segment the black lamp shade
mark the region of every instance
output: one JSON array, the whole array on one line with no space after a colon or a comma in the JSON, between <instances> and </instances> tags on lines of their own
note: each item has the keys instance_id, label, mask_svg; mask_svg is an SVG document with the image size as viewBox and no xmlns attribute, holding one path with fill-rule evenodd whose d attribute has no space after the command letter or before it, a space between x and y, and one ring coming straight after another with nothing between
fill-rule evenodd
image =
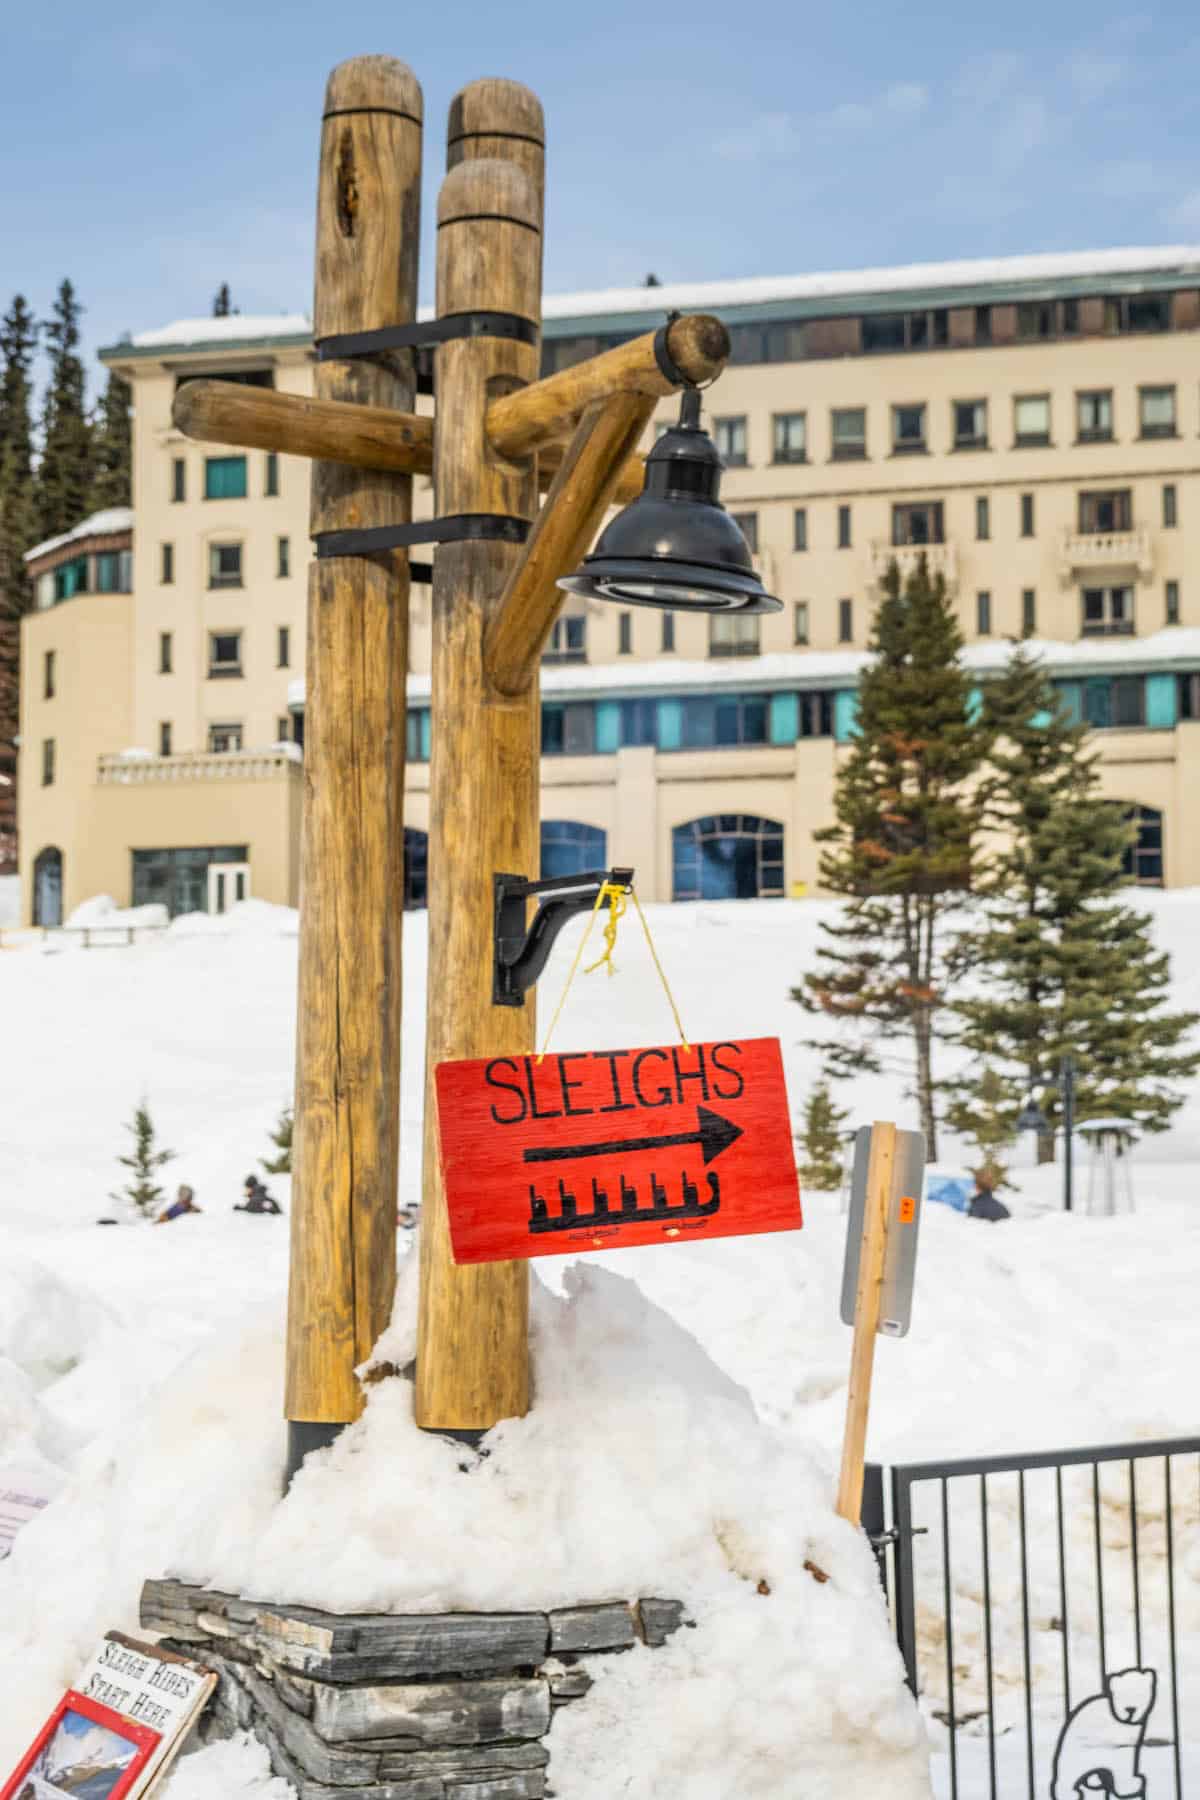
<instances>
[{"instance_id":1,"label":"black lamp shade","mask_svg":"<svg viewBox=\"0 0 1200 1800\"><path fill-rule=\"evenodd\" d=\"M753 613L781 610L782 602L766 593L744 536L718 499L722 463L714 445L699 425L700 397L697 389L685 389L678 424L663 434L648 455L644 492L611 521L578 571L559 580L558 587L584 596L665 609Z\"/></svg>"},{"instance_id":2,"label":"black lamp shade","mask_svg":"<svg viewBox=\"0 0 1200 1800\"><path fill-rule=\"evenodd\" d=\"M1046 1117L1037 1105L1031 1099L1022 1109L1016 1121L1017 1130L1033 1131L1043 1135L1049 1128L1049 1123Z\"/></svg>"}]
</instances>

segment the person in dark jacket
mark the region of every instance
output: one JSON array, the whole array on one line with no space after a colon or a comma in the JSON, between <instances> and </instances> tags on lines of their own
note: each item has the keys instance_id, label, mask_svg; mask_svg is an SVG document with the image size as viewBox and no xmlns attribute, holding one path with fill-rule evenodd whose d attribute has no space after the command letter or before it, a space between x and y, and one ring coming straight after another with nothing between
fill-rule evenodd
<instances>
[{"instance_id":1,"label":"person in dark jacket","mask_svg":"<svg viewBox=\"0 0 1200 1800\"><path fill-rule=\"evenodd\" d=\"M1010 1210L995 1195L996 1178L990 1170L984 1169L975 1173L976 1189L968 1204L967 1217L997 1222L1011 1218Z\"/></svg>"},{"instance_id":2,"label":"person in dark jacket","mask_svg":"<svg viewBox=\"0 0 1200 1800\"><path fill-rule=\"evenodd\" d=\"M245 1200L243 1204L234 1206L233 1210L247 1213L280 1215L283 1211L257 1176L252 1174L247 1176L244 1184Z\"/></svg>"},{"instance_id":3,"label":"person in dark jacket","mask_svg":"<svg viewBox=\"0 0 1200 1800\"><path fill-rule=\"evenodd\" d=\"M195 1204L194 1191L190 1186L181 1184L177 1191L176 1200L159 1215L155 1223L165 1223L190 1213L197 1214L202 1210Z\"/></svg>"}]
</instances>

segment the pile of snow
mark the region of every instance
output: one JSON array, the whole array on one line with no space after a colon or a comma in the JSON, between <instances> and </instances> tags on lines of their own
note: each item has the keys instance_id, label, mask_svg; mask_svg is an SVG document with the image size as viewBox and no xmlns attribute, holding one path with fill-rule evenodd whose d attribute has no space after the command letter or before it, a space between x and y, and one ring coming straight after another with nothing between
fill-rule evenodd
<instances>
[{"instance_id":1,"label":"pile of snow","mask_svg":"<svg viewBox=\"0 0 1200 1800\"><path fill-rule=\"evenodd\" d=\"M167 906L157 903L125 908L120 907L112 896L101 894L83 901L70 914L65 921L66 928L103 928L108 927L156 929L165 927L169 921Z\"/></svg>"},{"instance_id":2,"label":"pile of snow","mask_svg":"<svg viewBox=\"0 0 1200 1800\"><path fill-rule=\"evenodd\" d=\"M214 936L281 937L298 938L299 916L296 909L252 898L236 903L222 914L197 912L178 915L168 928L172 937L179 938Z\"/></svg>"},{"instance_id":3,"label":"pile of snow","mask_svg":"<svg viewBox=\"0 0 1200 1800\"><path fill-rule=\"evenodd\" d=\"M21 918L20 878L16 875L0 876L0 928L20 926Z\"/></svg>"}]
</instances>

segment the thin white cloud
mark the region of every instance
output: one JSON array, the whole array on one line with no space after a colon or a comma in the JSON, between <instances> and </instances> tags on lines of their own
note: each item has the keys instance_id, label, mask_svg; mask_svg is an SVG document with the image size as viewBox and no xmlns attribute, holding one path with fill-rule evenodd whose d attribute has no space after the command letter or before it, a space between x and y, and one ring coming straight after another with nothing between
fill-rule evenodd
<instances>
[{"instance_id":1,"label":"thin white cloud","mask_svg":"<svg viewBox=\"0 0 1200 1800\"><path fill-rule=\"evenodd\" d=\"M1074 53L1068 60L1066 66L1067 79L1077 99L1086 106L1105 97L1121 83L1126 71L1126 64L1119 58L1098 50L1085 48Z\"/></svg>"},{"instance_id":2,"label":"thin white cloud","mask_svg":"<svg viewBox=\"0 0 1200 1800\"><path fill-rule=\"evenodd\" d=\"M969 58L961 67L953 82L953 96L961 104L974 108L990 106L1008 101L1023 78L1025 70L1024 60L1018 53L998 50Z\"/></svg>"},{"instance_id":3,"label":"thin white cloud","mask_svg":"<svg viewBox=\"0 0 1200 1800\"><path fill-rule=\"evenodd\" d=\"M785 113L771 113L761 115L735 131L718 139L715 147L719 155L738 160L754 160L765 157L780 157L801 153L807 140L806 135L797 121Z\"/></svg>"},{"instance_id":4,"label":"thin white cloud","mask_svg":"<svg viewBox=\"0 0 1200 1800\"><path fill-rule=\"evenodd\" d=\"M739 160L792 156L811 149L815 140L828 133L849 134L865 133L890 120L916 118L927 110L930 96L926 85L915 82L895 82L868 101L843 101L823 113L800 117L778 112L766 113L718 139L715 147L719 155Z\"/></svg>"},{"instance_id":5,"label":"thin white cloud","mask_svg":"<svg viewBox=\"0 0 1200 1800\"><path fill-rule=\"evenodd\" d=\"M884 93L883 100L886 110L894 116L913 117L923 113L929 105L929 90L924 84L913 82L899 82L891 85Z\"/></svg>"}]
</instances>

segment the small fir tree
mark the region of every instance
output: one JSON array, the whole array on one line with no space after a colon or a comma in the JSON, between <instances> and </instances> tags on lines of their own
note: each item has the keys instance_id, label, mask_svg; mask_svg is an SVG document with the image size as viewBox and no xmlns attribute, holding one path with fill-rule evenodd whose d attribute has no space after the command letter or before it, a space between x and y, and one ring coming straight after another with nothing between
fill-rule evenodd
<instances>
[{"instance_id":1,"label":"small fir tree","mask_svg":"<svg viewBox=\"0 0 1200 1800\"><path fill-rule=\"evenodd\" d=\"M40 538L48 538L69 530L87 514L92 485L92 435L86 407L84 366L78 354L80 309L70 280L61 282L52 318L43 326L52 364L43 407L42 450L35 487L36 528Z\"/></svg>"},{"instance_id":2,"label":"small fir tree","mask_svg":"<svg viewBox=\"0 0 1200 1800\"><path fill-rule=\"evenodd\" d=\"M23 296L17 294L0 324L0 775L13 781L16 767L13 744L19 729L19 671L20 619L29 609L32 594L22 556L34 541L34 488L32 412L32 365L37 343L37 326ZM6 861L6 848L0 845L0 865Z\"/></svg>"},{"instance_id":3,"label":"small fir tree","mask_svg":"<svg viewBox=\"0 0 1200 1800\"><path fill-rule=\"evenodd\" d=\"M814 1189L826 1191L837 1189L841 1183L843 1164L843 1142L840 1128L849 1114L834 1103L827 1080L822 1079L811 1090L805 1105L801 1143L804 1159L801 1164L800 1175L803 1184Z\"/></svg>"},{"instance_id":4,"label":"small fir tree","mask_svg":"<svg viewBox=\"0 0 1200 1800\"><path fill-rule=\"evenodd\" d=\"M828 847L819 863L822 883L847 901L836 919L823 923L817 966L791 995L810 1012L838 1025L838 1037L817 1044L832 1075L840 1079L881 1068L875 1045L899 1039L910 1043L915 1061L915 1090L929 1157L936 1157L936 1087L933 1063L934 1026L946 1006L952 970L944 944L947 914L969 894L983 803L977 789L987 741L960 658L962 639L941 576L931 577L924 556L904 584L894 562L888 572L869 647L873 659L860 678L855 742L838 771L834 802L837 824L815 834Z\"/></svg>"},{"instance_id":5,"label":"small fir tree","mask_svg":"<svg viewBox=\"0 0 1200 1800\"><path fill-rule=\"evenodd\" d=\"M230 290L228 283L222 282L219 287L213 301L212 316L217 317L229 317L233 311Z\"/></svg>"},{"instance_id":6,"label":"small fir tree","mask_svg":"<svg viewBox=\"0 0 1200 1800\"><path fill-rule=\"evenodd\" d=\"M275 1128L269 1135L272 1143L277 1147L277 1154L270 1158L260 1158L260 1164L265 1172L275 1174L290 1173L292 1169L293 1109L290 1105L284 1108L280 1115Z\"/></svg>"},{"instance_id":7,"label":"small fir tree","mask_svg":"<svg viewBox=\"0 0 1200 1800\"><path fill-rule=\"evenodd\" d=\"M132 413L130 385L114 372L110 372L106 386L92 421L93 439L93 480L89 509L94 511L131 504Z\"/></svg>"},{"instance_id":8,"label":"small fir tree","mask_svg":"<svg viewBox=\"0 0 1200 1800\"><path fill-rule=\"evenodd\" d=\"M1009 1086L999 1072L990 1065L985 1065L974 1080L962 1083L956 1090L946 1109L946 1122L956 1132L974 1145L978 1153L976 1176L987 1176L987 1185L992 1190L1011 1185L1008 1181L1008 1167L1003 1158L1015 1142L1018 1105L1014 1104Z\"/></svg>"},{"instance_id":9,"label":"small fir tree","mask_svg":"<svg viewBox=\"0 0 1200 1800\"><path fill-rule=\"evenodd\" d=\"M176 1152L156 1149L155 1130L144 1099L137 1107L132 1122L125 1127L134 1137L133 1153L118 1158L119 1163L132 1173L125 1187L109 1195L113 1200L131 1203L141 1216L149 1216L165 1199L164 1193L155 1180L156 1173L167 1162L174 1159Z\"/></svg>"}]
</instances>

